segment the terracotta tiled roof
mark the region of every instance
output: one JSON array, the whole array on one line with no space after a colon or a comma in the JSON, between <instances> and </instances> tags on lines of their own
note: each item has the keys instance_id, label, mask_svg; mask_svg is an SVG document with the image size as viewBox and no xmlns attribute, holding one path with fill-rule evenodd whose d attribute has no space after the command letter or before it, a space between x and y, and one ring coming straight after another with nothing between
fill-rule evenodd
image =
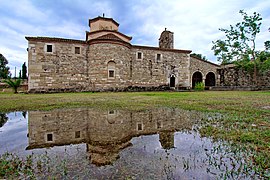
<instances>
[{"instance_id":1,"label":"terracotta tiled roof","mask_svg":"<svg viewBox=\"0 0 270 180\"><path fill-rule=\"evenodd\" d=\"M130 40L133 38L131 37L119 32L120 31L110 30L97 30L99 31L88 32L87 30L86 35L90 34L94 34L102 32L106 32L111 33L109 32L117 33L117 34L126 38L129 40Z\"/></svg>"},{"instance_id":2,"label":"terracotta tiled roof","mask_svg":"<svg viewBox=\"0 0 270 180\"><path fill-rule=\"evenodd\" d=\"M88 40L88 42L91 46L91 44L104 43L117 44L125 46L129 48L131 47L131 44L130 43L125 41L113 34L108 34L101 36L97 38Z\"/></svg>"},{"instance_id":3,"label":"terracotta tiled roof","mask_svg":"<svg viewBox=\"0 0 270 180\"><path fill-rule=\"evenodd\" d=\"M213 63L209 61L206 61L195 56L191 55L191 59L192 58L199 60L203 62L208 63L215 66L220 67L220 65Z\"/></svg>"},{"instance_id":4,"label":"terracotta tiled roof","mask_svg":"<svg viewBox=\"0 0 270 180\"><path fill-rule=\"evenodd\" d=\"M61 42L76 43L84 44L87 42L83 40L67 39L63 38L47 37L24 37L29 41L35 41L50 42Z\"/></svg>"},{"instance_id":5,"label":"terracotta tiled roof","mask_svg":"<svg viewBox=\"0 0 270 180\"><path fill-rule=\"evenodd\" d=\"M115 20L111 18L107 18L98 16L98 17L91 19L89 19L89 26L90 28L90 24L93 22L100 20L110 21L113 22L116 26L120 26L119 25Z\"/></svg>"},{"instance_id":6,"label":"terracotta tiled roof","mask_svg":"<svg viewBox=\"0 0 270 180\"><path fill-rule=\"evenodd\" d=\"M113 40L124 41L122 39L111 33L109 34L107 34L99 37L96 39L108 39Z\"/></svg>"}]
</instances>

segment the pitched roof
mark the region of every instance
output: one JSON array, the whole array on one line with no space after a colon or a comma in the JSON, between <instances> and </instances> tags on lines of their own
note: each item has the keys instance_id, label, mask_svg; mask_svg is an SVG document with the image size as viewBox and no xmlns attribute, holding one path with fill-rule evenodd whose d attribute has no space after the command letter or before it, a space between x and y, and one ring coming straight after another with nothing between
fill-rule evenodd
<instances>
[{"instance_id":1,"label":"pitched roof","mask_svg":"<svg viewBox=\"0 0 270 180\"><path fill-rule=\"evenodd\" d=\"M114 19L110 18L107 18L98 16L98 17L91 19L89 19L89 26L90 28L90 24L99 20L111 21L112 22L117 26L119 26L119 22L118 24Z\"/></svg>"},{"instance_id":2,"label":"pitched roof","mask_svg":"<svg viewBox=\"0 0 270 180\"><path fill-rule=\"evenodd\" d=\"M111 33L104 35L97 38L98 39L108 39L113 40L124 41L122 39Z\"/></svg>"},{"instance_id":3,"label":"pitched roof","mask_svg":"<svg viewBox=\"0 0 270 180\"><path fill-rule=\"evenodd\" d=\"M186 53L188 54L192 52L191 50L187 50L175 49L168 49L156 47L146 46L136 45L132 45L133 48L144 49L155 50L164 51L175 52L182 53Z\"/></svg>"},{"instance_id":4,"label":"pitched roof","mask_svg":"<svg viewBox=\"0 0 270 180\"><path fill-rule=\"evenodd\" d=\"M62 42L77 43L84 44L87 42L83 40L68 39L64 38L48 37L24 37L29 41L36 41L49 42L47 41L52 42Z\"/></svg>"},{"instance_id":5,"label":"pitched roof","mask_svg":"<svg viewBox=\"0 0 270 180\"><path fill-rule=\"evenodd\" d=\"M204 60L195 56L191 55L190 57L195 59L198 60L199 60L203 62L208 63L215 66L220 67L220 65L214 63L209 61Z\"/></svg>"},{"instance_id":6,"label":"pitched roof","mask_svg":"<svg viewBox=\"0 0 270 180\"><path fill-rule=\"evenodd\" d=\"M125 37L126 39L130 40L133 38L130 36L128 36L118 31L112 30L100 30L91 32L86 31L86 36L90 34L94 34L102 32L106 32L110 33L111 32L116 33L121 36Z\"/></svg>"}]
</instances>

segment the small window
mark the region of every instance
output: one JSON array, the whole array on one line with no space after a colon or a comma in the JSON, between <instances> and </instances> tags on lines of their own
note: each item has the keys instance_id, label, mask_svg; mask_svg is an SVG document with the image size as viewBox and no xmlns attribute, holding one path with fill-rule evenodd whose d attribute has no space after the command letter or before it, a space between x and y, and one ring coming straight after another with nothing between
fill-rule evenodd
<instances>
[{"instance_id":1,"label":"small window","mask_svg":"<svg viewBox=\"0 0 270 180\"><path fill-rule=\"evenodd\" d=\"M142 59L142 52L138 52L137 55L137 59Z\"/></svg>"},{"instance_id":2,"label":"small window","mask_svg":"<svg viewBox=\"0 0 270 180\"><path fill-rule=\"evenodd\" d=\"M161 61L161 54L157 54L156 57L156 61Z\"/></svg>"},{"instance_id":3,"label":"small window","mask_svg":"<svg viewBox=\"0 0 270 180\"><path fill-rule=\"evenodd\" d=\"M75 54L80 54L80 47L75 47Z\"/></svg>"},{"instance_id":4,"label":"small window","mask_svg":"<svg viewBox=\"0 0 270 180\"><path fill-rule=\"evenodd\" d=\"M80 131L76 131L75 134L75 138L80 138L81 134L80 136Z\"/></svg>"},{"instance_id":5,"label":"small window","mask_svg":"<svg viewBox=\"0 0 270 180\"><path fill-rule=\"evenodd\" d=\"M114 77L114 70L109 70L109 77L112 78Z\"/></svg>"},{"instance_id":6,"label":"small window","mask_svg":"<svg viewBox=\"0 0 270 180\"><path fill-rule=\"evenodd\" d=\"M138 125L137 123L137 129L138 131L142 131L143 130L143 126L140 122Z\"/></svg>"},{"instance_id":7,"label":"small window","mask_svg":"<svg viewBox=\"0 0 270 180\"><path fill-rule=\"evenodd\" d=\"M47 52L52 52L52 45L47 45Z\"/></svg>"},{"instance_id":8,"label":"small window","mask_svg":"<svg viewBox=\"0 0 270 180\"><path fill-rule=\"evenodd\" d=\"M49 142L53 141L53 134L49 133L48 135L47 133L47 140L48 142L51 141Z\"/></svg>"},{"instance_id":9,"label":"small window","mask_svg":"<svg viewBox=\"0 0 270 180\"><path fill-rule=\"evenodd\" d=\"M161 122L157 122L157 129L163 128L162 127L162 126Z\"/></svg>"}]
</instances>

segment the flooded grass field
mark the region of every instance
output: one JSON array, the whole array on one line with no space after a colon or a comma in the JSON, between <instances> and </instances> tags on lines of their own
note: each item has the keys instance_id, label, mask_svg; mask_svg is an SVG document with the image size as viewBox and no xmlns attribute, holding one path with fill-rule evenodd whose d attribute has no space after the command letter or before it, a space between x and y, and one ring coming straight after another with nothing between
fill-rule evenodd
<instances>
[{"instance_id":1,"label":"flooded grass field","mask_svg":"<svg viewBox=\"0 0 270 180\"><path fill-rule=\"evenodd\" d=\"M1 167L0 177L11 178L35 178L42 179L47 178L101 179L265 179L269 178L269 168L262 169L253 162L254 151L246 146L242 146L233 142L214 139L204 134L216 132L207 123L219 122L226 117L219 113L205 113L177 108L160 107L140 110L110 108L106 109L82 108L58 109L47 111L25 111L6 113L1 113L0 142Z\"/></svg>"}]
</instances>

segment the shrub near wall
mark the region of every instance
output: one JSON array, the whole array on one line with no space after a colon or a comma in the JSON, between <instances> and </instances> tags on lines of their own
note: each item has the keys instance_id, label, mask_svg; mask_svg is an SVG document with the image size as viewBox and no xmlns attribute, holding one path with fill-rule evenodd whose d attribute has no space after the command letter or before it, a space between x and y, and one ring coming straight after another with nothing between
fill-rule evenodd
<instances>
[{"instance_id":1,"label":"shrub near wall","mask_svg":"<svg viewBox=\"0 0 270 180\"><path fill-rule=\"evenodd\" d=\"M195 89L194 87L195 91L203 91L205 88L205 86L203 82L199 82L195 84Z\"/></svg>"}]
</instances>

